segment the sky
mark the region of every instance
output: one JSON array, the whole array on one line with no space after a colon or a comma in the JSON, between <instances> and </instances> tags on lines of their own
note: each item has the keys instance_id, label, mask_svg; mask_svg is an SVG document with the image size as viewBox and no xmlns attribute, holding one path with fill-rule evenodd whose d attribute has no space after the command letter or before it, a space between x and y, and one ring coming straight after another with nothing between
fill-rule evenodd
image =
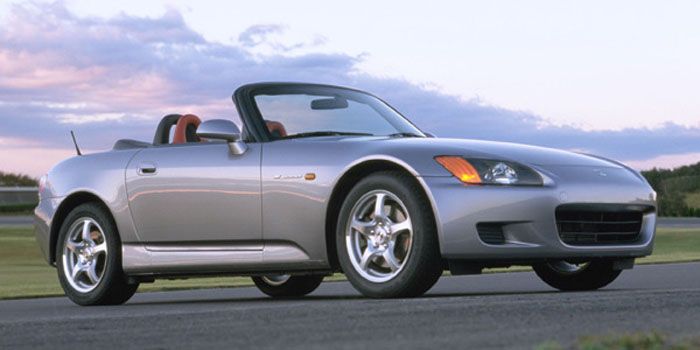
<instances>
[{"instance_id":1,"label":"sky","mask_svg":"<svg viewBox=\"0 0 700 350\"><path fill-rule=\"evenodd\" d=\"M598 154L620 160L640 169L675 166L700 161L700 101L697 86L700 81L700 3L693 1L591 1L571 2L551 1L439 2L397 1L355 1L348 3L313 1L257 1L253 2L189 1L4 1L0 2L0 169L39 175L73 152L68 130L75 130L82 147L90 151L108 149L117 138L151 139L158 120L167 113L193 112L207 119L216 117L237 118L230 97L239 84L260 81L299 81L338 84L363 89L383 97L423 129L441 136L527 143Z\"/></svg>"}]
</instances>

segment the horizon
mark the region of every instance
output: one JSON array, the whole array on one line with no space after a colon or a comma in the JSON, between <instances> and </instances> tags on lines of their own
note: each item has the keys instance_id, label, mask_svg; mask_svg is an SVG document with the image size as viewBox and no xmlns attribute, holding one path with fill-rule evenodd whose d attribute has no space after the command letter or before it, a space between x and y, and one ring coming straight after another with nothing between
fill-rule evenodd
<instances>
[{"instance_id":1,"label":"horizon","mask_svg":"<svg viewBox=\"0 0 700 350\"><path fill-rule=\"evenodd\" d=\"M4 170L39 177L58 161L75 154L68 130L75 130L81 148L87 153L109 148L119 138L150 140L160 117L171 112L195 112L206 119L220 117L238 119L229 95L242 83L273 80L315 82L350 86L381 96L420 127L439 136L523 143L596 154L619 160L639 170L676 167L700 162L700 104L693 97L693 85L700 77L696 64L700 56L696 41L700 28L691 14L700 5L685 1L663 6L650 2L624 2L613 5L597 2L561 7L555 2L488 4L452 2L440 8L425 8L416 3L404 3L392 27L379 20L397 6L393 3L376 4L369 12L365 1L337 12L306 2L283 6L289 11L264 11L265 4L208 6L206 2L156 1L145 4L130 0L115 4L69 1L9 1L0 5L0 153Z\"/></svg>"}]
</instances>

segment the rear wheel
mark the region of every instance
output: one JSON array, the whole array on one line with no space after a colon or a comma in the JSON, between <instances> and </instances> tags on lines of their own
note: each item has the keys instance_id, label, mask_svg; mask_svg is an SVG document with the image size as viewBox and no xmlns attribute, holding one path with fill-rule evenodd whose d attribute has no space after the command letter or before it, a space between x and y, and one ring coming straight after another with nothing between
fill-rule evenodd
<instances>
[{"instance_id":1,"label":"rear wheel","mask_svg":"<svg viewBox=\"0 0 700 350\"><path fill-rule=\"evenodd\" d=\"M557 289L565 291L576 291L595 290L603 287L611 283L620 275L621 271L613 269L613 261L607 260L597 260L581 263L574 263L563 260L558 260L532 266L537 275L547 284Z\"/></svg>"},{"instance_id":2,"label":"rear wheel","mask_svg":"<svg viewBox=\"0 0 700 350\"><path fill-rule=\"evenodd\" d=\"M276 297L280 298L287 297L300 297L308 294L312 292L322 283L324 276L316 275L301 276L279 275L271 275L267 276L251 277L256 286L264 293L272 297Z\"/></svg>"},{"instance_id":3,"label":"rear wheel","mask_svg":"<svg viewBox=\"0 0 700 350\"><path fill-rule=\"evenodd\" d=\"M341 209L337 228L336 239L337 252L342 269L353 286L366 296L383 298L394 297L411 297L421 295L433 286L442 273L442 266L432 210L420 187L412 177L399 172L383 172L371 175L361 181L350 191Z\"/></svg>"},{"instance_id":4,"label":"rear wheel","mask_svg":"<svg viewBox=\"0 0 700 350\"><path fill-rule=\"evenodd\" d=\"M77 304L86 306L91 305L104 305L121 304L128 300L136 291L138 284L129 284L122 270L121 257L121 245L116 228L109 214L99 205L91 203L78 206L69 213L61 228L56 249L56 262L60 284L68 297Z\"/></svg>"}]
</instances>

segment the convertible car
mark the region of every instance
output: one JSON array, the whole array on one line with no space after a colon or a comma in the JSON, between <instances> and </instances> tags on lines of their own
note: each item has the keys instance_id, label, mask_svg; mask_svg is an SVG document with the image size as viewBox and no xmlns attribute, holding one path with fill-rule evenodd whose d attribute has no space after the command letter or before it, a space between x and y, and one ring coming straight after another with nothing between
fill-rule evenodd
<instances>
[{"instance_id":1,"label":"convertible car","mask_svg":"<svg viewBox=\"0 0 700 350\"><path fill-rule=\"evenodd\" d=\"M218 275L249 275L260 290L273 297L299 297L314 291L326 276L339 271L366 297L417 297L430 289L446 269L454 275L479 273L485 268L528 264L545 283L560 290L594 290L610 284L622 271L633 267L634 259L651 254L656 222L656 194L639 173L620 163L600 157L519 144L439 138L422 131L379 98L357 90L325 85L293 83L263 83L241 86L232 96L242 122L242 130L230 119L204 120L192 114L164 116L151 143L119 139L111 151L73 157L60 163L41 179L39 204L35 211L37 240L47 261L56 266L60 283L68 297L79 305L118 304L129 300L140 284L164 278Z\"/></svg>"}]
</instances>

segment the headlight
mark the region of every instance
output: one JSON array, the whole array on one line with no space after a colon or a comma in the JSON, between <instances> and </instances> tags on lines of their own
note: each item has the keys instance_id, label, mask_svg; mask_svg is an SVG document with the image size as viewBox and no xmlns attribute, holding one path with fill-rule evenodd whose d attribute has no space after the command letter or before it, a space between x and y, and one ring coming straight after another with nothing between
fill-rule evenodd
<instances>
[{"instance_id":1,"label":"headlight","mask_svg":"<svg viewBox=\"0 0 700 350\"><path fill-rule=\"evenodd\" d=\"M41 199L41 196L46 186L47 181L48 179L48 175L46 174L42 176L39 181L38 192L39 199Z\"/></svg>"},{"instance_id":2,"label":"headlight","mask_svg":"<svg viewBox=\"0 0 700 350\"><path fill-rule=\"evenodd\" d=\"M513 185L536 186L542 186L543 182L542 178L537 172L530 168L514 162L496 160L480 159L467 159L457 156L439 156L434 159L453 175L465 184L494 185Z\"/></svg>"}]
</instances>

